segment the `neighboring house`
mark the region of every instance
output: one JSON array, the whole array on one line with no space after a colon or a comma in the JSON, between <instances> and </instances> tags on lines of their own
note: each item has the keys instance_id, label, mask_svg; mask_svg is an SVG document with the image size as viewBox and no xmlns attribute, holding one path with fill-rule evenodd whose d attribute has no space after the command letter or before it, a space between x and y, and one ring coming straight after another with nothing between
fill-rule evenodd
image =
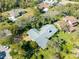
<instances>
[{"instance_id":1,"label":"neighboring house","mask_svg":"<svg viewBox=\"0 0 79 59\"><path fill-rule=\"evenodd\" d=\"M78 22L76 18L72 16L67 16L62 19L64 20L59 21L56 23L55 23L59 28L59 29L63 30L67 32L72 32L76 30L76 26L78 25Z\"/></svg>"},{"instance_id":2,"label":"neighboring house","mask_svg":"<svg viewBox=\"0 0 79 59\"><path fill-rule=\"evenodd\" d=\"M0 38L3 38L8 37L12 35L11 31L7 29L3 29L5 30L0 31Z\"/></svg>"},{"instance_id":3,"label":"neighboring house","mask_svg":"<svg viewBox=\"0 0 79 59\"><path fill-rule=\"evenodd\" d=\"M38 6L39 9L44 12L47 12L49 7L48 3L40 3Z\"/></svg>"},{"instance_id":4,"label":"neighboring house","mask_svg":"<svg viewBox=\"0 0 79 59\"><path fill-rule=\"evenodd\" d=\"M69 27L67 23L64 21L59 21L55 23L59 29L64 31L67 32L71 32L75 30L73 27L73 29ZM71 31L71 29L72 29L72 30Z\"/></svg>"},{"instance_id":5,"label":"neighboring house","mask_svg":"<svg viewBox=\"0 0 79 59\"><path fill-rule=\"evenodd\" d=\"M14 9L9 12L10 17L8 17L10 21L14 22L15 21L17 20L17 17L21 16L27 12L23 9L19 8L20 9Z\"/></svg>"},{"instance_id":6,"label":"neighboring house","mask_svg":"<svg viewBox=\"0 0 79 59\"><path fill-rule=\"evenodd\" d=\"M43 0L38 6L38 8L45 12L47 12L49 8L49 6L52 6L58 2L57 0Z\"/></svg>"},{"instance_id":7,"label":"neighboring house","mask_svg":"<svg viewBox=\"0 0 79 59\"><path fill-rule=\"evenodd\" d=\"M68 23L70 27L73 27L77 25L78 23L77 19L75 17L71 16L67 16L63 18L64 21Z\"/></svg>"},{"instance_id":8,"label":"neighboring house","mask_svg":"<svg viewBox=\"0 0 79 59\"><path fill-rule=\"evenodd\" d=\"M62 19L67 23L67 24L69 28L69 31L72 32L76 30L76 26L78 25L78 22L76 18L72 16L67 16Z\"/></svg>"},{"instance_id":9,"label":"neighboring house","mask_svg":"<svg viewBox=\"0 0 79 59\"><path fill-rule=\"evenodd\" d=\"M45 49L47 47L48 39L52 36L57 32L57 30L55 26L51 24L46 24L48 25L44 25L40 30L39 32L37 29L30 29L27 33L32 39L32 41L36 41L36 42L41 48Z\"/></svg>"}]
</instances>

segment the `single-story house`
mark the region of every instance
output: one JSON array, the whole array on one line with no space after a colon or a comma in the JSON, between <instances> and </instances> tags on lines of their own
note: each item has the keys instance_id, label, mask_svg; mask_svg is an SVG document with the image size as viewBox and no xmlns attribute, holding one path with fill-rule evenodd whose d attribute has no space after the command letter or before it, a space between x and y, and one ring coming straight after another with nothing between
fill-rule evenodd
<instances>
[{"instance_id":1,"label":"single-story house","mask_svg":"<svg viewBox=\"0 0 79 59\"><path fill-rule=\"evenodd\" d=\"M59 1L55 0L43 0L38 6L38 8L44 12L47 12L50 6L52 6Z\"/></svg>"},{"instance_id":2,"label":"single-story house","mask_svg":"<svg viewBox=\"0 0 79 59\"><path fill-rule=\"evenodd\" d=\"M36 41L36 42L41 48L45 49L47 46L49 40L47 40L57 32L57 30L55 26L51 24L47 24L47 25L42 26L39 32L37 29L31 29L26 33L31 37L32 41Z\"/></svg>"},{"instance_id":3,"label":"single-story house","mask_svg":"<svg viewBox=\"0 0 79 59\"><path fill-rule=\"evenodd\" d=\"M17 20L17 17L21 16L27 12L23 9L19 8L20 9L14 9L9 12L9 17L8 17L10 21L14 22L15 21Z\"/></svg>"},{"instance_id":4,"label":"single-story house","mask_svg":"<svg viewBox=\"0 0 79 59\"><path fill-rule=\"evenodd\" d=\"M47 12L49 7L48 3L40 3L38 6L38 8L42 11Z\"/></svg>"},{"instance_id":5,"label":"single-story house","mask_svg":"<svg viewBox=\"0 0 79 59\"><path fill-rule=\"evenodd\" d=\"M55 24L60 28L58 29L63 30L67 32L72 32L76 30L76 26L78 25L78 22L76 18L72 16L67 16L62 19L64 20L61 20L56 23Z\"/></svg>"},{"instance_id":6,"label":"single-story house","mask_svg":"<svg viewBox=\"0 0 79 59\"><path fill-rule=\"evenodd\" d=\"M77 25L78 23L77 19L75 17L71 16L67 16L62 19L69 24L69 26L73 27Z\"/></svg>"}]
</instances>

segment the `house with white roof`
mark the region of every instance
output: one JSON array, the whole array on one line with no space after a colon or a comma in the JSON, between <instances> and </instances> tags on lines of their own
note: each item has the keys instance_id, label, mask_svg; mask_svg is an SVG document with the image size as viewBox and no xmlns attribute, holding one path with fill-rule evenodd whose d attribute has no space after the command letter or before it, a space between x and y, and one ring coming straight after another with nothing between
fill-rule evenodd
<instances>
[{"instance_id":1,"label":"house with white roof","mask_svg":"<svg viewBox=\"0 0 79 59\"><path fill-rule=\"evenodd\" d=\"M31 37L32 41L36 41L37 44L43 49L45 49L47 46L49 40L47 40L57 32L57 30L55 26L51 24L47 24L47 25L42 26L39 32L37 29L31 29L26 33Z\"/></svg>"}]
</instances>

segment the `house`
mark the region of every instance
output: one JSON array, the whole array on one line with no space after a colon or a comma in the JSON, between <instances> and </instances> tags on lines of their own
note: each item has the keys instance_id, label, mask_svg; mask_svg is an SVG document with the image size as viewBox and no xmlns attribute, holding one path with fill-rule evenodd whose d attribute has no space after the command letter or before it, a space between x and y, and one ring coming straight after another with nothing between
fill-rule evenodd
<instances>
[{"instance_id":1,"label":"house","mask_svg":"<svg viewBox=\"0 0 79 59\"><path fill-rule=\"evenodd\" d=\"M38 6L39 9L44 12L47 12L49 7L48 3L40 3Z\"/></svg>"},{"instance_id":2,"label":"house","mask_svg":"<svg viewBox=\"0 0 79 59\"><path fill-rule=\"evenodd\" d=\"M69 31L72 32L76 30L76 26L78 25L78 22L76 18L72 16L67 16L62 19L67 23L67 24L69 28Z\"/></svg>"},{"instance_id":3,"label":"house","mask_svg":"<svg viewBox=\"0 0 79 59\"><path fill-rule=\"evenodd\" d=\"M36 29L31 29L26 33L31 37L32 41L36 41L37 44L43 49L45 49L47 46L49 40L47 40L57 32L57 30L55 26L51 24L48 24L43 26L39 29L41 30L39 31Z\"/></svg>"},{"instance_id":4,"label":"house","mask_svg":"<svg viewBox=\"0 0 79 59\"><path fill-rule=\"evenodd\" d=\"M14 9L9 12L9 17L8 17L10 21L14 22L15 21L17 20L17 17L21 16L27 12L23 9L19 8L20 9Z\"/></svg>"},{"instance_id":5,"label":"house","mask_svg":"<svg viewBox=\"0 0 79 59\"><path fill-rule=\"evenodd\" d=\"M78 22L76 18L72 16L67 16L62 19L64 20L59 21L56 23L55 23L61 31L62 30L63 30L67 32L72 32L76 30L76 26L78 25Z\"/></svg>"},{"instance_id":6,"label":"house","mask_svg":"<svg viewBox=\"0 0 79 59\"><path fill-rule=\"evenodd\" d=\"M56 2L57 4L57 0L43 0L38 6L38 8L42 10L43 12L47 12L50 6L53 6Z\"/></svg>"},{"instance_id":7,"label":"house","mask_svg":"<svg viewBox=\"0 0 79 59\"><path fill-rule=\"evenodd\" d=\"M69 26L73 27L77 25L78 23L77 19L75 17L71 16L67 16L62 19L69 24Z\"/></svg>"},{"instance_id":8,"label":"house","mask_svg":"<svg viewBox=\"0 0 79 59\"><path fill-rule=\"evenodd\" d=\"M75 28L71 27L69 27L67 23L64 21L59 21L55 23L59 29L64 31L67 32L71 32L75 30Z\"/></svg>"}]
</instances>

